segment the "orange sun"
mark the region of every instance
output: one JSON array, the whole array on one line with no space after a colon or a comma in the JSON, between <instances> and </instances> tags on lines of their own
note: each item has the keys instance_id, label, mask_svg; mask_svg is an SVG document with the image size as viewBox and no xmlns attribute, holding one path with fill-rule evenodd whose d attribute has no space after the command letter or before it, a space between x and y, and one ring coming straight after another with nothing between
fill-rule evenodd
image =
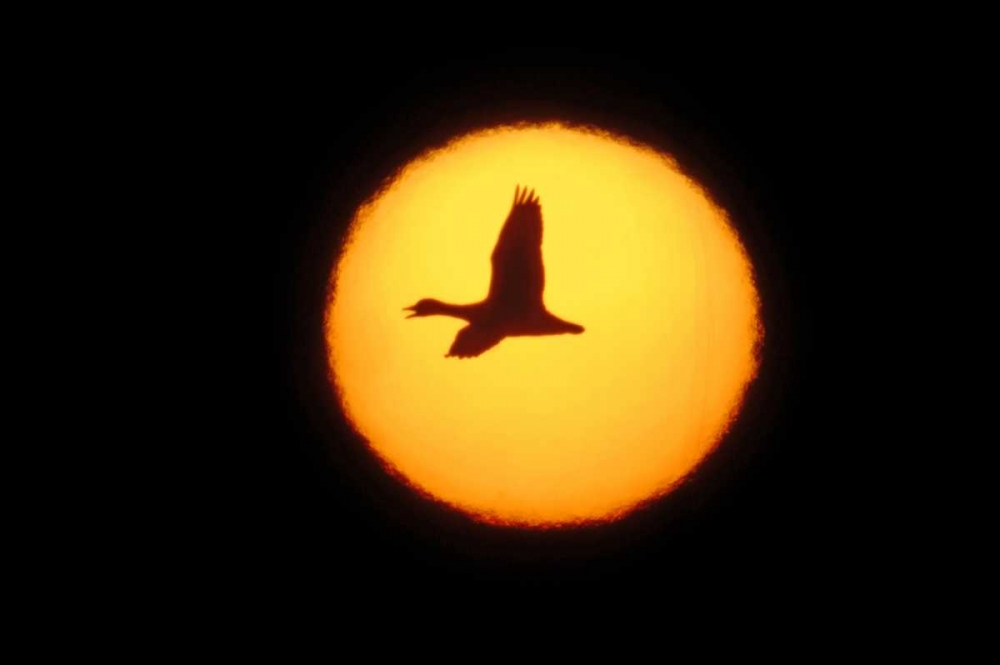
<instances>
[{"instance_id":1,"label":"orange sun","mask_svg":"<svg viewBox=\"0 0 1000 665\"><path fill-rule=\"evenodd\" d=\"M547 124L498 128L466 135L409 163L388 186L358 210L333 275L325 322L332 381L347 417L384 463L414 486L482 520L531 526L614 519L648 498L667 493L714 448L737 413L746 387L755 376L762 333L752 266L724 211L666 155L606 133ZM583 334L507 338L478 358L444 358L463 321L442 316L407 320L402 308L426 297L454 303L475 303L485 298L491 279L491 257L517 184L531 186L540 199L544 227L545 303L550 311L585 328Z\"/></svg>"}]
</instances>

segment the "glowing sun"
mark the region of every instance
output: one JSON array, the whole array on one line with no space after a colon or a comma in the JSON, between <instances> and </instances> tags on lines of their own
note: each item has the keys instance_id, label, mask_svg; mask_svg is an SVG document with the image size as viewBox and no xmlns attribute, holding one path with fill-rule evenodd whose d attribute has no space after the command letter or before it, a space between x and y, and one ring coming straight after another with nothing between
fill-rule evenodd
<instances>
[{"instance_id":1,"label":"glowing sun","mask_svg":"<svg viewBox=\"0 0 1000 665\"><path fill-rule=\"evenodd\" d=\"M752 266L724 211L666 155L606 133L549 124L498 128L466 135L409 163L387 187L358 209L333 274L325 322L332 382L348 419L386 465L415 487L484 521L531 525L614 519L646 499L668 492L714 448L728 428L757 369L757 352L763 336ZM409 320L402 309L427 296L454 303L474 303L485 299L491 280L491 256L518 184L532 187L540 200L543 221L544 301L549 310L586 328L582 334L507 338L483 355L465 360L444 357L464 321L440 316Z\"/></svg>"}]
</instances>

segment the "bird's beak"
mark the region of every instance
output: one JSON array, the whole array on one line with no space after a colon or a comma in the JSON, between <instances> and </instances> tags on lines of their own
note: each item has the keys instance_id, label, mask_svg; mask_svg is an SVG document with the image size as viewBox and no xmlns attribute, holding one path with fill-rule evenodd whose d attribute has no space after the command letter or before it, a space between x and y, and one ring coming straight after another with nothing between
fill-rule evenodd
<instances>
[{"instance_id":1,"label":"bird's beak","mask_svg":"<svg viewBox=\"0 0 1000 665\"><path fill-rule=\"evenodd\" d=\"M408 316L404 318L408 318L407 319L416 317L417 315L415 308L415 306L409 306L411 307L407 307L403 308L403 311L409 311L413 312Z\"/></svg>"}]
</instances>

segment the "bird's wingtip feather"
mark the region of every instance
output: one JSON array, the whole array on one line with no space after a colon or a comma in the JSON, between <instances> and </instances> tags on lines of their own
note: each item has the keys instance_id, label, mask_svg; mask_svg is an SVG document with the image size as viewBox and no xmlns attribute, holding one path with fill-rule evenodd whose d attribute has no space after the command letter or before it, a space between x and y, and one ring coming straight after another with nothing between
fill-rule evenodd
<instances>
[{"instance_id":1,"label":"bird's wingtip feather","mask_svg":"<svg viewBox=\"0 0 1000 665\"><path fill-rule=\"evenodd\" d=\"M536 193L534 189L526 187L521 188L519 184L515 187L514 206L527 205L539 205L540 198Z\"/></svg>"}]
</instances>

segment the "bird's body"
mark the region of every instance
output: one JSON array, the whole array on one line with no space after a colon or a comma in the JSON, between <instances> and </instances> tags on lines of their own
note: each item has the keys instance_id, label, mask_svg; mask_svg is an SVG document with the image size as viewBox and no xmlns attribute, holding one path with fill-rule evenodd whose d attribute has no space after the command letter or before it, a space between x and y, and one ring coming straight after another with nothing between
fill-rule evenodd
<instances>
[{"instance_id":1,"label":"bird's body","mask_svg":"<svg viewBox=\"0 0 1000 665\"><path fill-rule=\"evenodd\" d=\"M584 332L583 327L563 320L548 312L542 299L545 279L541 250L542 222L539 200L533 193L516 188L513 204L492 255L492 277L487 299L477 303L461 305L451 304L432 299L425 299L405 309L414 312L408 317L442 315L463 319L470 324L458 332L447 357L477 357L509 336L534 336Z\"/></svg>"}]
</instances>

